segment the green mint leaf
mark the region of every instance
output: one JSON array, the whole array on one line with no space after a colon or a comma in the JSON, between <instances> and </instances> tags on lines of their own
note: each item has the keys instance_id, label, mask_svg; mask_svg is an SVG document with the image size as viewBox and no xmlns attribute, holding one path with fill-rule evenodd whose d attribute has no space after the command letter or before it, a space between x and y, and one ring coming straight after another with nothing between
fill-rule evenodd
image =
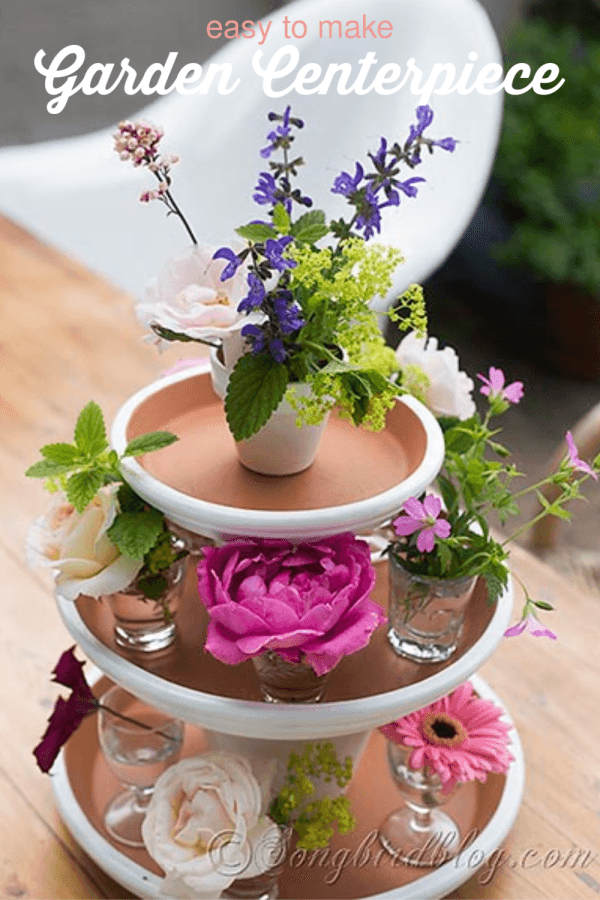
<instances>
[{"instance_id":1,"label":"green mint leaf","mask_svg":"<svg viewBox=\"0 0 600 900\"><path fill-rule=\"evenodd\" d=\"M129 442L123 454L124 457L133 457L156 451L171 445L179 440L177 436L169 432L163 431L156 431L138 437Z\"/></svg>"},{"instance_id":2,"label":"green mint leaf","mask_svg":"<svg viewBox=\"0 0 600 900\"><path fill-rule=\"evenodd\" d=\"M164 528L164 521L162 513L155 509L151 509L138 512L123 512L118 515L107 532L109 538L123 554L133 559L142 559L152 548L158 539Z\"/></svg>"},{"instance_id":3,"label":"green mint leaf","mask_svg":"<svg viewBox=\"0 0 600 900\"><path fill-rule=\"evenodd\" d=\"M56 443L43 446L40 452L45 459L59 464L65 466L70 466L75 465L76 461L80 461L80 453L77 447L73 445L65 443Z\"/></svg>"},{"instance_id":4,"label":"green mint leaf","mask_svg":"<svg viewBox=\"0 0 600 900\"><path fill-rule=\"evenodd\" d=\"M273 224L274 226L280 234L286 235L290 232L291 224L290 218L284 206L279 202L274 208L272 212Z\"/></svg>"},{"instance_id":5,"label":"green mint leaf","mask_svg":"<svg viewBox=\"0 0 600 900\"><path fill-rule=\"evenodd\" d=\"M66 484L66 491L68 499L79 513L83 512L87 506L92 500L104 482L104 478L101 472L93 470L89 470L74 474L68 480Z\"/></svg>"},{"instance_id":6,"label":"green mint leaf","mask_svg":"<svg viewBox=\"0 0 600 900\"><path fill-rule=\"evenodd\" d=\"M146 575L137 578L136 584L138 588L145 597L152 600L158 600L162 595L168 586L167 579L162 575L157 574L153 575ZM165 621L170 614L169 610L165 607L164 611L165 615Z\"/></svg>"},{"instance_id":7,"label":"green mint leaf","mask_svg":"<svg viewBox=\"0 0 600 900\"><path fill-rule=\"evenodd\" d=\"M94 401L90 401L84 408L78 418L75 428L74 440L79 451L89 457L98 456L108 445L104 420L101 409Z\"/></svg>"},{"instance_id":8,"label":"green mint leaf","mask_svg":"<svg viewBox=\"0 0 600 900\"><path fill-rule=\"evenodd\" d=\"M225 409L228 425L235 440L247 439L258 432L266 423L283 398L288 384L288 372L285 365L277 362L267 353L256 356L245 354L238 360L230 378L225 401Z\"/></svg>"},{"instance_id":9,"label":"green mint leaf","mask_svg":"<svg viewBox=\"0 0 600 900\"><path fill-rule=\"evenodd\" d=\"M26 477L35 478L51 478L65 474L71 470L71 465L62 464L46 459L44 459L37 462L27 469L25 473Z\"/></svg>"},{"instance_id":10,"label":"green mint leaf","mask_svg":"<svg viewBox=\"0 0 600 900\"><path fill-rule=\"evenodd\" d=\"M128 512L138 512L145 510L145 503L141 497L131 488L127 482L123 482L119 487L117 495L118 502L121 513Z\"/></svg>"},{"instance_id":11,"label":"green mint leaf","mask_svg":"<svg viewBox=\"0 0 600 900\"><path fill-rule=\"evenodd\" d=\"M242 226L236 229L236 233L246 240L253 242L261 242L275 237L276 233L274 228L267 224L261 224L255 223Z\"/></svg>"},{"instance_id":12,"label":"green mint leaf","mask_svg":"<svg viewBox=\"0 0 600 900\"><path fill-rule=\"evenodd\" d=\"M329 233L329 228L325 223L325 214L320 210L311 210L300 217L291 227L291 233L298 242L307 243L315 243Z\"/></svg>"}]
</instances>

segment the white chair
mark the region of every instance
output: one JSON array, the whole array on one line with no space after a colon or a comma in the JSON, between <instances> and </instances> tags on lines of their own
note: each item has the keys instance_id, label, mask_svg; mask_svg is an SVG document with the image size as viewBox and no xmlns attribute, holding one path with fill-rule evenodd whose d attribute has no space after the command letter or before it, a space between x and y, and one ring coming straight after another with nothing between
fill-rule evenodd
<instances>
[{"instance_id":1,"label":"white chair","mask_svg":"<svg viewBox=\"0 0 600 900\"><path fill-rule=\"evenodd\" d=\"M332 86L326 95L266 97L260 77L252 70L252 56L263 49L263 65L282 45L291 43L300 50L300 65L351 62L355 73L366 52L375 52L378 66L395 61L404 69L410 57L427 74L435 63L453 63L460 73L472 51L478 52L478 64L502 61L495 34L484 9L473 0L302 0L271 14L273 22L266 42L259 48L256 40L233 40L210 61L230 64L242 84L226 97L213 88L205 95L184 96L172 93L142 110L140 115L165 128L164 149L180 154L182 161L174 173L173 191L201 241L221 246L234 240L233 228L263 212L251 199L258 172L266 167L258 152L265 143L268 110L282 111L289 101L295 114L307 121L295 145L307 161L298 181L319 206L338 216L345 210L345 200L330 193L332 182L343 168L353 173L355 160L365 160L367 151L376 152L381 136L404 141L419 101L406 86L396 94L339 95ZM0 210L44 239L136 295L167 258L187 246L185 233L174 217L166 218L160 203L138 204L139 193L152 186L152 176L120 161L112 149L111 128L87 136L0 150ZM393 291L379 302L380 309L412 282L422 281L441 264L459 240L475 211L492 165L501 122L502 92L488 97L474 92L464 96L454 93L430 98L435 114L431 137L455 136L461 143L453 155L440 150L425 162L418 173L426 178L417 200L403 198L400 208L387 208L381 240L401 247L407 262L397 270ZM391 21L394 35L388 39L318 38L320 19L361 20L366 9L369 19ZM307 22L308 35L302 40L285 41L282 17Z\"/></svg>"}]
</instances>

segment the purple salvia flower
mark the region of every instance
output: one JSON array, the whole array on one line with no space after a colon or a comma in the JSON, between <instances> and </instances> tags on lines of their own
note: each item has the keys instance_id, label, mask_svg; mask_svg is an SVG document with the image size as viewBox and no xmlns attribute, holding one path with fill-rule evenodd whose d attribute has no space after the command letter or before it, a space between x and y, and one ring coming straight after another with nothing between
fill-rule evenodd
<instances>
[{"instance_id":1,"label":"purple salvia flower","mask_svg":"<svg viewBox=\"0 0 600 900\"><path fill-rule=\"evenodd\" d=\"M410 127L408 142L410 144L423 135L423 133L433 120L433 111L429 105L421 105L416 110L417 124Z\"/></svg>"},{"instance_id":2,"label":"purple salvia flower","mask_svg":"<svg viewBox=\"0 0 600 900\"><path fill-rule=\"evenodd\" d=\"M371 186L369 184L358 208L359 213L355 224L358 231L364 229L364 239L369 240L375 232L380 232L381 224L381 215L376 195Z\"/></svg>"},{"instance_id":3,"label":"purple salvia flower","mask_svg":"<svg viewBox=\"0 0 600 900\"><path fill-rule=\"evenodd\" d=\"M244 338L251 343L251 355L257 355L265 349L266 343L266 336L263 330L255 324L248 324L242 328L241 333Z\"/></svg>"},{"instance_id":4,"label":"purple salvia flower","mask_svg":"<svg viewBox=\"0 0 600 900\"><path fill-rule=\"evenodd\" d=\"M385 166L385 159L387 152L387 141L385 137L381 137L380 141L380 146L376 154L368 154L371 159L375 165L384 168Z\"/></svg>"},{"instance_id":5,"label":"purple salvia flower","mask_svg":"<svg viewBox=\"0 0 600 900\"><path fill-rule=\"evenodd\" d=\"M358 184L362 181L364 174L364 170L360 163L357 162L354 178L344 171L335 180L331 192L336 194L340 194L346 197L349 197L358 190Z\"/></svg>"},{"instance_id":6,"label":"purple salvia flower","mask_svg":"<svg viewBox=\"0 0 600 900\"><path fill-rule=\"evenodd\" d=\"M270 341L269 346L269 352L276 362L280 363L284 363L287 355L283 343L280 339L277 338Z\"/></svg>"},{"instance_id":7,"label":"purple salvia flower","mask_svg":"<svg viewBox=\"0 0 600 900\"><path fill-rule=\"evenodd\" d=\"M239 267L243 264L243 260L229 248L225 247L217 249L212 258L215 259L227 259L229 264L225 266L220 276L220 281L225 281L233 277Z\"/></svg>"},{"instance_id":8,"label":"purple salvia flower","mask_svg":"<svg viewBox=\"0 0 600 900\"><path fill-rule=\"evenodd\" d=\"M295 268L298 264L295 260L283 257L283 253L286 247L293 241L293 237L288 235L277 239L268 239L265 244L264 255L272 267L279 272L283 272L287 269Z\"/></svg>"},{"instance_id":9,"label":"purple salvia flower","mask_svg":"<svg viewBox=\"0 0 600 900\"><path fill-rule=\"evenodd\" d=\"M286 335L295 332L304 326L305 322L301 315L301 308L295 304L291 303L291 292L285 291L276 296L273 301L274 310L279 322L281 333Z\"/></svg>"},{"instance_id":10,"label":"purple salvia flower","mask_svg":"<svg viewBox=\"0 0 600 900\"><path fill-rule=\"evenodd\" d=\"M409 198L415 198L418 194L418 189L414 186L418 183L425 182L425 179L421 177L413 177L403 182L396 182L396 186Z\"/></svg>"},{"instance_id":11,"label":"purple salvia flower","mask_svg":"<svg viewBox=\"0 0 600 900\"><path fill-rule=\"evenodd\" d=\"M238 307L238 312L248 312L253 309L260 307L266 295L265 289L263 283L253 272L248 274L247 282L250 288L248 295L241 301Z\"/></svg>"},{"instance_id":12,"label":"purple salvia flower","mask_svg":"<svg viewBox=\"0 0 600 900\"><path fill-rule=\"evenodd\" d=\"M446 137L446 138L434 141L433 146L439 147L444 150L451 153L455 151L458 141L451 137Z\"/></svg>"},{"instance_id":13,"label":"purple salvia flower","mask_svg":"<svg viewBox=\"0 0 600 900\"><path fill-rule=\"evenodd\" d=\"M270 173L264 172L259 173L259 181L256 187L253 196L254 201L261 205L271 204L274 205L279 201L276 196L277 188L276 181Z\"/></svg>"}]
</instances>

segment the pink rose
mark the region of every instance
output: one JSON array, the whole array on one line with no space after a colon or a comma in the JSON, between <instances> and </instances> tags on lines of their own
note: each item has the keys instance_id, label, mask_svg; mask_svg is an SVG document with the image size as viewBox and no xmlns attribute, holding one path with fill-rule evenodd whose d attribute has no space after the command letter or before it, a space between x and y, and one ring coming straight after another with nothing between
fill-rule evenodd
<instances>
[{"instance_id":1,"label":"pink rose","mask_svg":"<svg viewBox=\"0 0 600 900\"><path fill-rule=\"evenodd\" d=\"M296 545L280 540L236 540L217 548L204 548L204 557L198 567L198 585L200 597L210 615L205 648L216 658L228 664L237 664L272 649L288 662L303 662L310 665L319 676L328 672L344 657L366 646L373 631L387 620L383 611L369 596L376 580L368 544L348 532L318 541Z\"/></svg>"}]
</instances>

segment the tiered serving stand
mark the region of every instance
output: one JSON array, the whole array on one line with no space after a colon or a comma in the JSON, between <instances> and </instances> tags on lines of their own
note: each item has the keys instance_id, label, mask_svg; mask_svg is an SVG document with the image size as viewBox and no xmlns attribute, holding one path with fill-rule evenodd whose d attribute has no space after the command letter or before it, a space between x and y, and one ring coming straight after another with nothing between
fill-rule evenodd
<instances>
[{"instance_id":1,"label":"tiered serving stand","mask_svg":"<svg viewBox=\"0 0 600 900\"><path fill-rule=\"evenodd\" d=\"M355 776L348 790L358 824L354 833L332 840L329 858L345 847L347 863L336 877L332 863L314 864L293 854L280 882L281 898L431 898L443 896L471 877L506 837L520 806L524 774L522 753L516 731L512 731L512 750L515 760L506 776L490 776L485 784L464 784L446 806L460 826L465 845L458 857L432 870L396 864L377 844L376 827L402 802L388 771L383 737L373 729L442 697L475 673L499 644L512 612L512 592L509 588L494 607L488 604L483 585L479 584L456 655L446 664L420 665L395 656L381 627L364 650L345 658L333 672L324 703L302 705L262 703L253 665L225 666L202 650L208 618L198 599L192 555L173 649L160 656L128 655L113 643L111 613L104 604L82 597L75 605L57 596L58 607L69 633L98 668L98 691L115 681L144 701L187 722L184 756L211 745L285 761L298 742L315 739L333 740L340 755L353 755ZM366 433L334 417L329 423L316 463L302 474L276 478L252 474L240 465L206 366L157 381L131 398L120 411L113 429L113 443L118 452L136 435L165 428L179 435L179 442L138 462L127 459L123 473L134 489L183 529L219 541L233 536L274 537L303 541L347 531L363 535L387 522L407 497L422 492L436 476L443 460L443 438L434 417L413 398L399 399L382 433ZM102 827L103 808L118 788L99 750L93 716L71 738L54 771L53 786L61 815L79 843L106 872L139 897L160 896L160 870L145 852L126 849L111 840ZM374 558L378 575L375 598L385 606L387 595L387 563ZM480 695L501 702L477 675L472 680Z\"/></svg>"}]
</instances>

